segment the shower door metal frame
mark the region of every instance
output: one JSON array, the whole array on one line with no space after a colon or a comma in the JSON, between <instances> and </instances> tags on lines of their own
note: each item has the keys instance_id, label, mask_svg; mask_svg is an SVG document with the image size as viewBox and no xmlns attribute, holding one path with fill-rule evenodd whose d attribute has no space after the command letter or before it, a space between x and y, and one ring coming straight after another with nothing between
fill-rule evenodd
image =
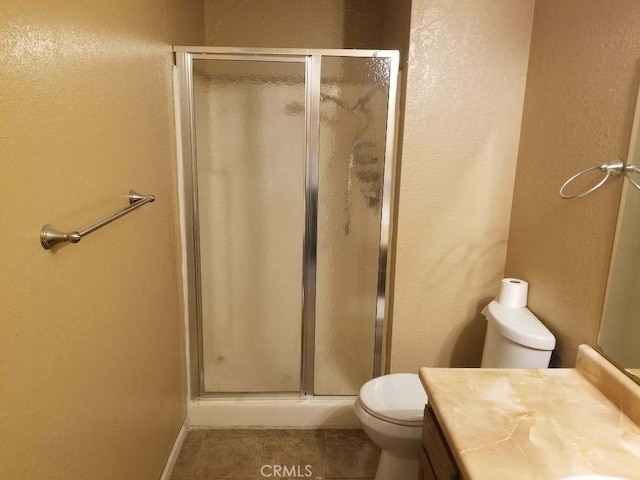
<instances>
[{"instance_id":1,"label":"shower door metal frame","mask_svg":"<svg viewBox=\"0 0 640 480\"><path fill-rule=\"evenodd\" d=\"M318 187L321 63L323 57L389 58L389 86L387 112L379 246L376 315L374 327L374 357L372 372L374 377L383 374L383 357L386 319L388 315L387 291L390 232L392 221L393 180L396 134L395 130L398 89L399 52L394 50L286 49L207 47L174 47L177 70L180 111L179 126L183 168L185 251L187 285L185 297L188 327L190 398L242 395L246 393L211 393L204 390L204 377L200 275L199 216L193 87L193 59L282 62L305 62L305 148L306 152L305 173L305 225L303 235L302 338L300 395L312 395L314 390L315 324ZM283 395L283 393L247 393L256 396Z\"/></svg>"}]
</instances>

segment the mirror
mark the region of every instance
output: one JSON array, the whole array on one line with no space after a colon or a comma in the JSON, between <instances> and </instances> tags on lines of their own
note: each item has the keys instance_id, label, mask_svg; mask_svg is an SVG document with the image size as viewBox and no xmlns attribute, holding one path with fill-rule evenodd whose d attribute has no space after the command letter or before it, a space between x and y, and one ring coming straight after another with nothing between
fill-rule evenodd
<instances>
[{"instance_id":1,"label":"mirror","mask_svg":"<svg viewBox=\"0 0 640 480\"><path fill-rule=\"evenodd\" d=\"M610 268L603 312L599 335L598 344L603 353L640 383L640 192L629 179L640 184L640 171L628 172L623 189ZM627 164L640 168L640 92L634 120Z\"/></svg>"}]
</instances>

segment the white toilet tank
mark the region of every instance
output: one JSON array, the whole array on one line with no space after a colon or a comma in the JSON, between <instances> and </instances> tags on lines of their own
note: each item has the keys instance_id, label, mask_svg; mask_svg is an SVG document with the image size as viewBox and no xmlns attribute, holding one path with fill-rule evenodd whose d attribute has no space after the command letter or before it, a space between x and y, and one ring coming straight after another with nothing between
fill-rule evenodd
<instances>
[{"instance_id":1,"label":"white toilet tank","mask_svg":"<svg viewBox=\"0 0 640 480\"><path fill-rule=\"evenodd\" d=\"M530 310L525 307L521 308L510 308L502 305L496 301L492 301L483 312L486 316L488 323L483 352L481 367L486 368L530 368L539 369L548 367L552 351L555 347L555 337Z\"/></svg>"}]
</instances>

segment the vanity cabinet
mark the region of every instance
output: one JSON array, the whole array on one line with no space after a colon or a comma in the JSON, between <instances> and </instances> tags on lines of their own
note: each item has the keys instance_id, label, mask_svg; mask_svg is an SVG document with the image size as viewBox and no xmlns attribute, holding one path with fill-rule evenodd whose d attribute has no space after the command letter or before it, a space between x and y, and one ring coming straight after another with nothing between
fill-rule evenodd
<instances>
[{"instance_id":1,"label":"vanity cabinet","mask_svg":"<svg viewBox=\"0 0 640 480\"><path fill-rule=\"evenodd\" d=\"M424 412L424 420L422 434L422 447L419 459L419 471L418 480L462 480L459 470L451 453L444 436L431 407L427 405Z\"/></svg>"},{"instance_id":2,"label":"vanity cabinet","mask_svg":"<svg viewBox=\"0 0 640 480\"><path fill-rule=\"evenodd\" d=\"M455 479L474 480L497 479L557 479L576 474L640 479L640 387L595 350L584 344L578 350L575 369L540 369L420 368L420 378L428 396L429 406L425 409L420 460L420 479Z\"/></svg>"}]
</instances>

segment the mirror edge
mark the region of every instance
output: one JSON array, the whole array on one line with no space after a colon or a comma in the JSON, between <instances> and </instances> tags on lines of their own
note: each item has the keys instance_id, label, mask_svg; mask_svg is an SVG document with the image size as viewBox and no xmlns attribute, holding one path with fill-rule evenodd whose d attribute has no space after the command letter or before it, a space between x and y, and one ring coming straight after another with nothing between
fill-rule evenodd
<instances>
[{"instance_id":1,"label":"mirror edge","mask_svg":"<svg viewBox=\"0 0 640 480\"><path fill-rule=\"evenodd\" d=\"M606 353L600 344L602 335L602 330L604 323L604 317L609 299L610 289L610 284L612 280L614 264L619 238L620 223L624 213L624 205L627 198L626 194L631 187L626 181L620 193L620 201L616 221L616 226L609 267L607 274L607 279L603 301L601 316L595 348L601 355L636 383L640 385L640 369L638 374L632 373L615 361ZM636 100L627 155L625 161L625 166L630 164L636 156L640 159L640 85L638 85L638 92Z\"/></svg>"},{"instance_id":2,"label":"mirror edge","mask_svg":"<svg viewBox=\"0 0 640 480\"><path fill-rule=\"evenodd\" d=\"M608 361L624 374L637 384L640 385L640 376L637 375L624 368L603 351L601 347L598 345L593 348Z\"/></svg>"}]
</instances>

